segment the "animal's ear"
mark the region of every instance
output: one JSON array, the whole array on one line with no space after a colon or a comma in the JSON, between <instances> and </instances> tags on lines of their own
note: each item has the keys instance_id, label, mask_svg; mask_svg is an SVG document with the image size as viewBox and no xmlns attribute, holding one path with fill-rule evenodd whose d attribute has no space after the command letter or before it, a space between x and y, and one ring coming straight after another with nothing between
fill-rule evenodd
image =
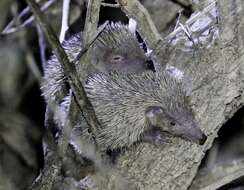
<instances>
[{"instance_id":1,"label":"animal's ear","mask_svg":"<svg viewBox=\"0 0 244 190\"><path fill-rule=\"evenodd\" d=\"M160 118L164 112L162 107L156 106L151 106L147 108L145 112L145 115L147 120L151 126L155 126L157 125Z\"/></svg>"}]
</instances>

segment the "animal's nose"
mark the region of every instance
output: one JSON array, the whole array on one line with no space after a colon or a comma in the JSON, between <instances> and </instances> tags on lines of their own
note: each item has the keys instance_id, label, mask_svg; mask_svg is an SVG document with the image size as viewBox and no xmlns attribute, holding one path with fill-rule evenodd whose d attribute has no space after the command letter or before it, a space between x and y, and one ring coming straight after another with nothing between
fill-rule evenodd
<instances>
[{"instance_id":1,"label":"animal's nose","mask_svg":"<svg viewBox=\"0 0 244 190\"><path fill-rule=\"evenodd\" d=\"M202 145L206 142L207 138L208 137L204 134L202 134L201 138L199 140L199 144Z\"/></svg>"}]
</instances>

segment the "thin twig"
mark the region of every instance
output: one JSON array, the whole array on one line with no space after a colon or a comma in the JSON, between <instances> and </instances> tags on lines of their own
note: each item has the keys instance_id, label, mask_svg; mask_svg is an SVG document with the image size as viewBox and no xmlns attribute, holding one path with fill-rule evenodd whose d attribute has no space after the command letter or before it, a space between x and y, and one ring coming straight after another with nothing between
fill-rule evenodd
<instances>
[{"instance_id":1,"label":"thin twig","mask_svg":"<svg viewBox=\"0 0 244 190\"><path fill-rule=\"evenodd\" d=\"M163 66L167 65L164 63L168 61L167 60L164 55L164 41L157 29L145 7L137 0L117 0L117 2L120 6L122 11L130 18L132 18L137 21L138 30L140 34L143 38L144 39L147 46L150 51L152 50L151 58L153 59L155 65L156 71L158 68L160 63Z\"/></svg>"},{"instance_id":2,"label":"thin twig","mask_svg":"<svg viewBox=\"0 0 244 190\"><path fill-rule=\"evenodd\" d=\"M29 50L26 55L27 65L31 72L34 76L35 79L37 79L35 80L39 82L39 86L41 83L41 75L40 71L37 66L37 64L33 56Z\"/></svg>"},{"instance_id":3,"label":"thin twig","mask_svg":"<svg viewBox=\"0 0 244 190\"><path fill-rule=\"evenodd\" d=\"M215 8L216 8L216 3L215 1L210 4L210 5L203 9L204 10L200 12L195 15L185 22L187 23L183 24L186 26L189 26L196 22L199 18L205 15ZM165 41L168 41L175 37L176 37L176 35L183 31L183 28L181 27L179 27L177 28L165 38Z\"/></svg>"},{"instance_id":4,"label":"thin twig","mask_svg":"<svg viewBox=\"0 0 244 190\"><path fill-rule=\"evenodd\" d=\"M86 120L89 124L92 134L96 136L97 132L98 127L99 129L99 124L96 118L96 116L91 104L87 97L83 86L81 82L78 77L78 75L76 71L75 64L70 64L67 56L54 32L51 27L47 24L46 18L42 15L41 11L37 4L31 0L26 0L26 1L31 8L35 16L38 23L41 27L56 56L62 67L65 75L68 79L68 81L74 94L79 107L82 111Z\"/></svg>"},{"instance_id":5,"label":"thin twig","mask_svg":"<svg viewBox=\"0 0 244 190\"><path fill-rule=\"evenodd\" d=\"M105 7L118 8L121 6L117 3L116 4L106 3L102 2L101 5Z\"/></svg>"},{"instance_id":6,"label":"thin twig","mask_svg":"<svg viewBox=\"0 0 244 190\"><path fill-rule=\"evenodd\" d=\"M83 114L90 127L92 134L96 136L97 130L100 127L97 120L93 109L86 95L82 84L79 79L76 71L75 64L70 64L68 59L62 47L50 26L48 25L46 20L43 16L37 4L31 0L25 0L31 8L35 16L38 23L41 27L48 41L52 47L63 69L65 76L67 77L71 87L72 91L74 94L79 107L80 107ZM58 144L60 145L57 148L58 152L53 152L52 154L53 156L47 159L47 162L40 178L36 184L32 187L35 189L41 189L45 188L50 190L54 181L54 180L59 173L61 167L61 163L60 156L64 155L66 151L68 143L67 137L71 132L70 127L64 126L70 132L65 133L65 137L60 139ZM52 165L48 164L50 161ZM68 122L68 120L70 119L66 118Z\"/></svg>"},{"instance_id":7,"label":"thin twig","mask_svg":"<svg viewBox=\"0 0 244 190\"><path fill-rule=\"evenodd\" d=\"M87 45L84 46L82 50L81 50L77 56L73 61L74 63L80 60L83 55L87 52L90 47L95 41L99 36L109 22L107 21L102 25L100 26L98 30L94 35L95 36L92 36L90 40L87 44Z\"/></svg>"},{"instance_id":8,"label":"thin twig","mask_svg":"<svg viewBox=\"0 0 244 190\"><path fill-rule=\"evenodd\" d=\"M14 25L29 13L30 9L29 7L26 7L23 11L8 24L1 33L2 34L10 34L15 32L19 30L19 29L24 27L32 23L34 19L34 16L31 16L27 19L20 25L16 27L14 27ZM50 0L45 3L44 4L41 8L41 9L44 13L50 6L54 4L57 0ZM39 2L40 2L40 0L36 1Z\"/></svg>"},{"instance_id":9,"label":"thin twig","mask_svg":"<svg viewBox=\"0 0 244 190\"><path fill-rule=\"evenodd\" d=\"M86 45L92 38L95 34L96 33L99 19L100 9L101 4L101 0L89 0L88 3L87 11L86 16L85 25L83 33L83 44Z\"/></svg>"},{"instance_id":10,"label":"thin twig","mask_svg":"<svg viewBox=\"0 0 244 190\"><path fill-rule=\"evenodd\" d=\"M43 32L40 27L39 25L36 25L38 36L38 40L40 52L42 67L43 71L46 65L46 45L45 38Z\"/></svg>"},{"instance_id":11,"label":"thin twig","mask_svg":"<svg viewBox=\"0 0 244 190\"><path fill-rule=\"evenodd\" d=\"M69 29L69 16L70 4L70 0L63 0L62 16L62 21L61 30L59 38L59 41L62 43L65 38L66 31Z\"/></svg>"},{"instance_id":12,"label":"thin twig","mask_svg":"<svg viewBox=\"0 0 244 190\"><path fill-rule=\"evenodd\" d=\"M161 66L165 66L169 58L169 54L164 51L167 51L167 45L169 40L175 37L178 33L182 32L182 27L179 27L175 30L169 35L165 38L163 39L157 30L148 12L144 6L137 0L117 0L122 10L127 16L136 20L137 21L138 31L145 41L149 49L152 50L152 55L157 69L159 62ZM200 17L206 14L215 7L216 2L213 2L206 8L201 12L197 14L187 21L186 24L188 26L194 23Z\"/></svg>"},{"instance_id":13,"label":"thin twig","mask_svg":"<svg viewBox=\"0 0 244 190\"><path fill-rule=\"evenodd\" d=\"M85 56L83 56L79 62L78 67L79 71L81 70L80 67L83 66L88 66L90 62L89 58L90 58L88 49L86 47L90 42L95 35L96 37L97 28L99 19L99 15L100 11L101 0L89 0L87 9L86 16L85 24L82 36L83 42L84 50L85 51L80 53L81 57L83 55ZM91 129L93 136L97 137L96 136L97 131L95 131L99 126L97 119L96 119L94 110L92 108L92 112L94 113L90 114L89 112L82 112L85 119L88 125L90 125L90 124L92 121L86 120L93 117L93 121L96 121L97 122L93 124L94 126L89 126ZM81 76L82 82L84 79L83 77L87 74L83 72L83 76ZM84 55L85 53L87 52L89 54ZM95 129L95 125L97 125L97 128ZM95 138L93 138L94 140L95 142Z\"/></svg>"},{"instance_id":14,"label":"thin twig","mask_svg":"<svg viewBox=\"0 0 244 190\"><path fill-rule=\"evenodd\" d=\"M144 6L137 0L117 0L123 12L124 11L128 17L135 19L137 23L138 29L141 35L145 38L146 42L149 47L150 48L154 50L161 41L163 41L163 40L160 34L157 30L155 25L152 20L148 12Z\"/></svg>"}]
</instances>

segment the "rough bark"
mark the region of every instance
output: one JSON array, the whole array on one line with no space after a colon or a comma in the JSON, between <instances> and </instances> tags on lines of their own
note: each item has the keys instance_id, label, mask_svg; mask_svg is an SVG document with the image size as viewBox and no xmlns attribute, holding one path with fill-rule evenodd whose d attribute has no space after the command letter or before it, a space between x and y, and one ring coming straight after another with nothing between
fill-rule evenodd
<instances>
[{"instance_id":1,"label":"rough bark","mask_svg":"<svg viewBox=\"0 0 244 190\"><path fill-rule=\"evenodd\" d=\"M140 189L148 189L152 190L161 189L167 190L178 189L183 190L188 188L196 174L199 165L206 152L211 146L214 140L217 136L217 132L226 121L243 105L244 97L244 83L243 79L244 75L244 54L243 45L244 39L243 35L244 29L244 3L241 1L218 0L220 12L220 38L217 43L208 49L200 50L196 50L193 56L188 60L187 67L194 66L193 79L193 89L192 102L197 120L201 128L208 136L208 140L202 147L189 142L182 140L178 138L174 138L172 143L167 144L163 147L157 147L147 144L141 144L126 152L119 160L116 166L121 172L125 176ZM172 56L176 55L172 52Z\"/></svg>"},{"instance_id":2,"label":"rough bark","mask_svg":"<svg viewBox=\"0 0 244 190\"><path fill-rule=\"evenodd\" d=\"M224 164L216 166L209 171L202 171L198 174L190 188L190 190L200 190L217 189L229 183L230 183L244 175L244 169L243 160L239 160L237 161L233 161L227 164Z\"/></svg>"}]
</instances>

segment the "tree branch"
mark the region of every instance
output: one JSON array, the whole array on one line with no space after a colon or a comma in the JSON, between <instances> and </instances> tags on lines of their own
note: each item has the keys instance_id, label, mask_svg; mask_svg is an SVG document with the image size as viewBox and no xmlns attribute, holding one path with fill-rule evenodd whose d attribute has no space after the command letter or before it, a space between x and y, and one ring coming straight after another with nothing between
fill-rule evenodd
<instances>
[{"instance_id":1,"label":"tree branch","mask_svg":"<svg viewBox=\"0 0 244 190\"><path fill-rule=\"evenodd\" d=\"M13 33L19 30L19 29L24 27L28 25L34 21L34 17L33 15L27 18L22 24L18 26L13 26L17 24L22 18L27 16L28 15L30 10L29 7L26 7L23 11L8 24L1 33L4 34L4 35ZM46 2L41 6L41 10L44 12L57 1L55 0L50 0ZM43 3L41 2L43 1L39 0L35 2L38 2Z\"/></svg>"},{"instance_id":2,"label":"tree branch","mask_svg":"<svg viewBox=\"0 0 244 190\"><path fill-rule=\"evenodd\" d=\"M30 0L25 0L31 8L35 16L38 23L42 29L47 39L50 44L62 67L65 75L68 79L68 81L74 94L79 107L81 109L93 135L96 136L97 129L100 128L93 109L87 97L81 82L78 77L74 62L73 64L69 63L67 56L52 29L47 23L38 6L34 1ZM67 150L68 142L67 136L70 136L71 130L70 126L64 126L66 132L64 137L59 139L58 147L48 153L52 156L47 156L45 166L40 177L33 186L32 189L51 189L54 181L55 181L57 176L59 175L62 163L62 158L66 151ZM69 119L67 117L67 122ZM64 124L68 125L69 123Z\"/></svg>"},{"instance_id":3,"label":"tree branch","mask_svg":"<svg viewBox=\"0 0 244 190\"><path fill-rule=\"evenodd\" d=\"M244 160L240 160L238 161L234 161L230 163L220 165L213 168L212 167L210 171L203 171L195 178L193 183L190 188L190 190L200 190L217 189L243 176L244 176Z\"/></svg>"},{"instance_id":4,"label":"tree branch","mask_svg":"<svg viewBox=\"0 0 244 190\"><path fill-rule=\"evenodd\" d=\"M70 10L69 12L70 8L70 0L63 0L62 16L62 21L60 34L59 39L60 42L62 43L65 38L65 35L67 31L69 28L69 18Z\"/></svg>"},{"instance_id":5,"label":"tree branch","mask_svg":"<svg viewBox=\"0 0 244 190\"><path fill-rule=\"evenodd\" d=\"M154 57L151 57L155 60L155 64L156 68L158 63L159 63L163 65L165 64L165 56L162 56L162 52L166 51L165 50L165 46L164 48L165 43L163 38L161 36L157 30L155 25L152 20L148 12L144 6L137 0L117 0L117 2L120 6L122 10L129 18L133 18L137 22L138 30L140 34L142 36L146 43L148 48L153 51L153 53Z\"/></svg>"},{"instance_id":6,"label":"tree branch","mask_svg":"<svg viewBox=\"0 0 244 190\"><path fill-rule=\"evenodd\" d=\"M95 115L95 113L90 102L87 97L82 84L78 77L78 75L76 71L75 64L70 64L66 54L65 53L62 47L52 29L47 23L48 23L44 17L43 16L38 6L34 1L30 0L26 0L26 1L31 8L36 17L38 23L41 27L44 32L45 35L60 63L63 69L65 76L67 77L72 90L76 98L78 105L83 112L88 114L84 114L85 117L88 122L90 127L91 127L92 134L96 136L97 130L99 127L99 125Z\"/></svg>"},{"instance_id":7,"label":"tree branch","mask_svg":"<svg viewBox=\"0 0 244 190\"><path fill-rule=\"evenodd\" d=\"M244 3L241 1L236 1L220 0L220 11L225 10L220 19L222 28L219 41L213 45L208 49L194 49L193 53L179 53L179 50L175 50L169 57L169 63L180 68L183 64L183 69L192 81L193 84L192 103L200 128L209 136L207 141L202 147L178 138L173 138L171 144L166 144L162 147L156 147L152 145L142 143L130 150L120 157L116 166L121 172L125 176L140 189L160 189L169 190L173 189L180 190L187 190L197 172L198 167L207 150L211 147L214 140L217 136L217 133L223 124L243 105L244 99L244 81L242 80L244 76L244 40L243 36L244 28ZM175 55L180 58L185 58L174 62ZM233 24L235 28L232 32ZM132 4L128 3L126 6Z\"/></svg>"},{"instance_id":8,"label":"tree branch","mask_svg":"<svg viewBox=\"0 0 244 190\"><path fill-rule=\"evenodd\" d=\"M92 38L96 33L99 19L100 8L101 4L101 0L89 0L88 3L86 16L85 25L83 33L83 44L86 45Z\"/></svg>"}]
</instances>

